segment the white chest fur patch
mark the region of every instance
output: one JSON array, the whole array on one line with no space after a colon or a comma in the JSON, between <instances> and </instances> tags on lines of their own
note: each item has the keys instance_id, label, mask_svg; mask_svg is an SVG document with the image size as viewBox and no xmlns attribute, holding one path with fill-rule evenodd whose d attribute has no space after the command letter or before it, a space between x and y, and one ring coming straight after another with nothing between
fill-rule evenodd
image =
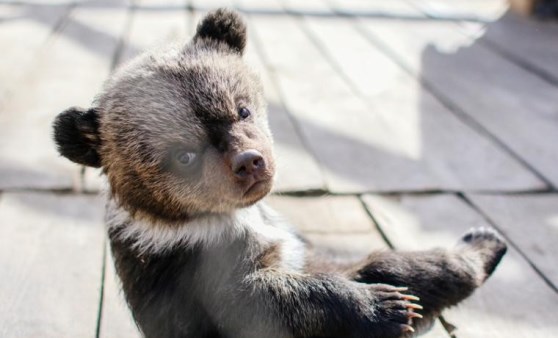
<instances>
[{"instance_id":1,"label":"white chest fur patch","mask_svg":"<svg viewBox=\"0 0 558 338\"><path fill-rule=\"evenodd\" d=\"M112 200L107 207L107 225L109 229L118 227L120 240L132 240L135 249L145 253L159 253L180 246L186 246L200 245L206 247L218 245L224 241L230 241L248 233L261 241L277 243L281 244L281 266L287 269L300 270L304 264L304 244L289 230L287 226L274 211L260 204L247 208L238 210L231 214L211 215L199 217L183 226L172 227L164 226L154 226L142 220L133 220L128 212L117 207Z\"/></svg>"},{"instance_id":2,"label":"white chest fur patch","mask_svg":"<svg viewBox=\"0 0 558 338\"><path fill-rule=\"evenodd\" d=\"M120 228L119 235L121 240L131 240L134 244L134 248L144 252L158 253L181 245L188 246L198 245L207 246L216 245L225 240L233 239L243 234L247 229L246 225L261 222L261 218L256 210L251 208L241 209L232 214L213 215L201 216L183 226L170 227L166 226L155 226L143 220L133 220L128 212L115 206L111 201L107 211L107 225L110 229L116 227Z\"/></svg>"}]
</instances>

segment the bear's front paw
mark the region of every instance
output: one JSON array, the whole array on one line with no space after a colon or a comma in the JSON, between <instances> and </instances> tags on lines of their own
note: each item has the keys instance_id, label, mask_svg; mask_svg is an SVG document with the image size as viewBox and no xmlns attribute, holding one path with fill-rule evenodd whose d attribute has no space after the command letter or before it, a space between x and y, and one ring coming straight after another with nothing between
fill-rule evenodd
<instances>
[{"instance_id":1,"label":"bear's front paw","mask_svg":"<svg viewBox=\"0 0 558 338\"><path fill-rule=\"evenodd\" d=\"M483 281L491 275L507 250L507 246L501 235L492 228L484 227L480 227L478 228L474 228L465 233L458 244L458 246L466 251L471 256L481 260L484 270L485 276L483 276Z\"/></svg>"},{"instance_id":2,"label":"bear's front paw","mask_svg":"<svg viewBox=\"0 0 558 338\"><path fill-rule=\"evenodd\" d=\"M395 338L406 336L414 331L412 324L413 318L423 318L420 314L414 311L423 309L416 303L420 298L403 293L408 289L405 287L396 287L385 284L371 284L366 286L366 290L371 301L371 306L367 315L372 323L369 334L370 337Z\"/></svg>"}]
</instances>

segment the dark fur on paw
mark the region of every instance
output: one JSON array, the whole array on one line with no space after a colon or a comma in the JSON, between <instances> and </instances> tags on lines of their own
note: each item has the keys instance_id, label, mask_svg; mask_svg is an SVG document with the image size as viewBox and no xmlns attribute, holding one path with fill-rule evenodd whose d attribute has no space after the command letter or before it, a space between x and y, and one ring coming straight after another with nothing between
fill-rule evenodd
<instances>
[{"instance_id":1,"label":"dark fur on paw","mask_svg":"<svg viewBox=\"0 0 558 338\"><path fill-rule=\"evenodd\" d=\"M501 235L492 228L484 227L480 227L478 228L474 228L465 233L459 242L459 246L478 256L482 261L485 274L484 280L492 274L506 252L507 250L507 245Z\"/></svg>"},{"instance_id":2,"label":"dark fur on paw","mask_svg":"<svg viewBox=\"0 0 558 338\"><path fill-rule=\"evenodd\" d=\"M373 302L372 315L376 324L371 328L370 336L374 337L393 338L404 336L413 332L412 322L414 318L423 318L416 310L421 310L423 307L416 303L420 298L403 293L408 289L405 287L396 287L385 284L372 284L367 286L368 291L372 294Z\"/></svg>"}]
</instances>

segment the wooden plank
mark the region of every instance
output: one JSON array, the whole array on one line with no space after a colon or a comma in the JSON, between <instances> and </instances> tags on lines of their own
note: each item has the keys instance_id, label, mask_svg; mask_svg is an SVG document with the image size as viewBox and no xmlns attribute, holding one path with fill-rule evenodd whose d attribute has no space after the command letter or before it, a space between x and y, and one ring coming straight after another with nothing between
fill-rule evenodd
<instances>
[{"instance_id":1,"label":"wooden plank","mask_svg":"<svg viewBox=\"0 0 558 338\"><path fill-rule=\"evenodd\" d=\"M58 156L52 141L52 121L57 114L67 108L75 105L87 107L109 71L112 58L125 22L125 9L84 9L78 8L73 12L64 28L53 37L44 53L33 65L1 109L0 120L0 151L3 155L0 164L0 189L33 188L70 188L79 182L79 167Z\"/></svg>"},{"instance_id":2,"label":"wooden plank","mask_svg":"<svg viewBox=\"0 0 558 338\"><path fill-rule=\"evenodd\" d=\"M304 1L288 0L279 0L289 12L310 17L334 18L340 13L347 15L361 16L366 17L399 17L424 18L423 14L413 6L406 2L398 0L386 2L381 0L308 0Z\"/></svg>"},{"instance_id":3,"label":"wooden plank","mask_svg":"<svg viewBox=\"0 0 558 338\"><path fill-rule=\"evenodd\" d=\"M477 37L481 34L480 40L489 44L505 55L519 64L530 70L534 70L544 78L548 79L553 83L558 84L558 64L555 59L558 59L558 23L551 21L545 21L537 20L520 16L511 12L507 12L504 16L495 21L485 25L469 25L465 26L467 32L473 36Z\"/></svg>"},{"instance_id":4,"label":"wooden plank","mask_svg":"<svg viewBox=\"0 0 558 338\"><path fill-rule=\"evenodd\" d=\"M482 338L487 337L501 338L544 338L554 336L556 331L555 317L558 310L558 296L535 272L516 250L511 247L492 277L471 297L458 307L445 311L443 315L446 320L457 327L456 337ZM454 195L400 196L391 198L369 195L364 200L390 241L399 249L419 250L437 246L451 247L462 234L472 226L489 226L480 215Z\"/></svg>"},{"instance_id":5,"label":"wooden plank","mask_svg":"<svg viewBox=\"0 0 558 338\"><path fill-rule=\"evenodd\" d=\"M364 258L374 250L384 250L388 249L384 241L373 232L354 234L356 233L316 233L312 232L303 234L315 247L331 250L344 258L351 257L358 259Z\"/></svg>"},{"instance_id":6,"label":"wooden plank","mask_svg":"<svg viewBox=\"0 0 558 338\"><path fill-rule=\"evenodd\" d=\"M274 81L274 77L264 65L260 55L256 52L256 42L253 36L253 28L249 27L249 37L245 55L246 61L261 77L264 87L264 93L268 108L268 118L274 141L274 147L277 169L274 192L317 190L325 189L325 182L318 164L313 156L306 147L293 122L292 116L285 106Z\"/></svg>"},{"instance_id":7,"label":"wooden plank","mask_svg":"<svg viewBox=\"0 0 558 338\"><path fill-rule=\"evenodd\" d=\"M508 8L508 0L453 0L450 2L443 0L419 0L417 1L412 1L413 4L421 9L429 16L435 18L465 20L492 21L498 19Z\"/></svg>"},{"instance_id":8,"label":"wooden plank","mask_svg":"<svg viewBox=\"0 0 558 338\"><path fill-rule=\"evenodd\" d=\"M330 16L334 14L330 7L325 1L321 0L307 0L303 1L291 0L279 0L280 3L282 3L285 9L292 13L295 13L303 15L322 16Z\"/></svg>"},{"instance_id":9,"label":"wooden plank","mask_svg":"<svg viewBox=\"0 0 558 338\"><path fill-rule=\"evenodd\" d=\"M293 220L293 224L301 231L308 233L334 233L338 234L343 233L375 233L377 238L382 239L374 225L368 216L357 198L350 196L297 197L277 196L271 196L267 200L270 205L288 219Z\"/></svg>"},{"instance_id":10,"label":"wooden plank","mask_svg":"<svg viewBox=\"0 0 558 338\"><path fill-rule=\"evenodd\" d=\"M189 0L167 0L163 1L157 0L137 0L133 3L137 6L146 9L146 8L156 10L168 12L175 12L177 13L181 11L185 10Z\"/></svg>"},{"instance_id":11,"label":"wooden plank","mask_svg":"<svg viewBox=\"0 0 558 338\"><path fill-rule=\"evenodd\" d=\"M6 106L10 98L23 80L32 71L31 66L36 58L44 47L54 27L68 11L68 5L55 7L27 5L0 5L0 17L2 17L0 35L0 45L10 47L3 50L3 55L0 64L0 71L2 78L0 85L0 121L4 122L0 128L0 134L8 133L11 128L3 121L6 117ZM40 176L39 172L29 167L29 171L24 170L11 160L9 154L20 152L21 156L21 149L14 151L14 143L9 141L9 137L0 135L0 151L3 155L0 161L0 187L5 188L18 185L16 181L25 182L29 176L36 177ZM54 182L61 183L61 179L52 174L37 178L44 183ZM62 182L71 184L71 176ZM18 159L23 161L22 156Z\"/></svg>"},{"instance_id":12,"label":"wooden plank","mask_svg":"<svg viewBox=\"0 0 558 338\"><path fill-rule=\"evenodd\" d=\"M543 194L541 195L519 195L515 196L489 195L467 195L478 208L493 221L496 225L527 257L554 285L558 290L558 267L557 263L558 251L556 244L558 240L558 194Z\"/></svg>"},{"instance_id":13,"label":"wooden plank","mask_svg":"<svg viewBox=\"0 0 558 338\"><path fill-rule=\"evenodd\" d=\"M427 189L456 190L518 190L541 187L543 183L517 161L499 148L484 136L462 122L408 74L355 30L352 22L345 19L321 19L307 17L305 21L310 32L333 62L361 95L366 98L370 107L379 122L365 126L367 132L377 135L379 147L390 151L387 157L382 153L369 157L370 161L366 166L385 175L378 175L377 180L402 182L408 186L398 187L405 189L412 187ZM408 163L398 166L391 160L394 153L406 159ZM479 159L483 159L483 172L477 171Z\"/></svg>"},{"instance_id":14,"label":"wooden plank","mask_svg":"<svg viewBox=\"0 0 558 338\"><path fill-rule=\"evenodd\" d=\"M558 114L555 108L558 104L558 88L496 54L479 43L457 31L454 24L446 22L407 22L403 24L395 22L375 22L362 20L362 25L373 39L377 41L415 74L419 75L440 95L464 112L467 118L471 118L517 154L555 185L558 185L558 173L555 169L558 157L554 144L558 143L558 124L554 122Z\"/></svg>"},{"instance_id":15,"label":"wooden plank","mask_svg":"<svg viewBox=\"0 0 558 338\"><path fill-rule=\"evenodd\" d=\"M119 63L128 61L141 52L149 49L161 47L174 43L180 44L185 43L188 31L189 21L185 10L174 10L160 11L145 9L148 4L141 2L134 13L133 20L130 27L130 33L120 58Z\"/></svg>"},{"instance_id":16,"label":"wooden plank","mask_svg":"<svg viewBox=\"0 0 558 338\"><path fill-rule=\"evenodd\" d=\"M343 196L304 197L271 196L266 200L268 204L290 223L310 239L312 243L318 246L333 249L340 252L364 257L375 249L386 249L387 246L371 219L367 215L359 200L355 197Z\"/></svg>"},{"instance_id":17,"label":"wooden plank","mask_svg":"<svg viewBox=\"0 0 558 338\"><path fill-rule=\"evenodd\" d=\"M342 259L360 260L366 257L373 250L382 250L389 249L372 221L368 216L358 198L345 196L313 197L297 197L273 196L267 199L268 204L297 229L310 241L315 248L335 254Z\"/></svg>"},{"instance_id":18,"label":"wooden plank","mask_svg":"<svg viewBox=\"0 0 558 338\"><path fill-rule=\"evenodd\" d=\"M100 295L103 248L103 203L95 197L88 196L27 193L3 193L0 202L0 267L4 278L0 278L0 337L94 337L95 333Z\"/></svg>"},{"instance_id":19,"label":"wooden plank","mask_svg":"<svg viewBox=\"0 0 558 338\"><path fill-rule=\"evenodd\" d=\"M268 15L286 15L283 5L277 0L270 0L266 1L256 0L233 0L234 7L237 8L246 14L261 15L267 14Z\"/></svg>"},{"instance_id":20,"label":"wooden plank","mask_svg":"<svg viewBox=\"0 0 558 338\"><path fill-rule=\"evenodd\" d=\"M102 306L101 322L99 334L99 338L139 338L141 335L133 320L131 313L127 305L121 290L120 282L116 274L114 265L109 246L107 244L106 253L104 287L104 294Z\"/></svg>"},{"instance_id":21,"label":"wooden plank","mask_svg":"<svg viewBox=\"0 0 558 338\"><path fill-rule=\"evenodd\" d=\"M334 10L338 13L349 15L368 17L387 17L410 18L424 18L424 15L414 6L407 2L399 0L386 1L382 0L327 0Z\"/></svg>"},{"instance_id":22,"label":"wooden plank","mask_svg":"<svg viewBox=\"0 0 558 338\"><path fill-rule=\"evenodd\" d=\"M2 74L2 81L0 84L0 109L9 95L10 91L14 89L23 76L30 70L29 68L33 61L44 46L49 36L54 28L63 18L69 9L68 5L57 6L23 5L12 5L0 4L0 24L2 28L0 31L0 46L11 46L8 48L4 48L0 62L0 74ZM17 63L18 67L14 67Z\"/></svg>"},{"instance_id":23,"label":"wooden plank","mask_svg":"<svg viewBox=\"0 0 558 338\"><path fill-rule=\"evenodd\" d=\"M193 7L197 12L201 12L202 13L224 7L227 8L232 8L233 6L233 0L190 0L190 2Z\"/></svg>"}]
</instances>

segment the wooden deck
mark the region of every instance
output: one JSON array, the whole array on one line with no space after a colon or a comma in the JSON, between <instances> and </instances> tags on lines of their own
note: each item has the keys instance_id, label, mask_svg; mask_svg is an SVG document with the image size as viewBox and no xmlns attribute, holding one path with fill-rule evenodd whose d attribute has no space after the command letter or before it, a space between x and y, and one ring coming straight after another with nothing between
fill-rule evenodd
<instances>
[{"instance_id":1,"label":"wooden deck","mask_svg":"<svg viewBox=\"0 0 558 338\"><path fill-rule=\"evenodd\" d=\"M95 170L83 170L57 155L51 137L51 123L55 115L71 105L88 106L109 72L144 49L173 40L189 38L202 12L221 6L234 7L246 14L250 36L247 58L263 75L279 162L278 183L269 203L291 218L314 242L360 253L379 248L418 249L450 245L471 226L492 225L501 231L510 243L510 251L490 281L463 305L447 311L426 338L558 338L558 48L558 24L532 21L509 13L505 0L275 0L77 1L0 1L0 257L0 337L138 337L120 294L104 236L102 199L96 195L101 183Z\"/></svg>"}]
</instances>

